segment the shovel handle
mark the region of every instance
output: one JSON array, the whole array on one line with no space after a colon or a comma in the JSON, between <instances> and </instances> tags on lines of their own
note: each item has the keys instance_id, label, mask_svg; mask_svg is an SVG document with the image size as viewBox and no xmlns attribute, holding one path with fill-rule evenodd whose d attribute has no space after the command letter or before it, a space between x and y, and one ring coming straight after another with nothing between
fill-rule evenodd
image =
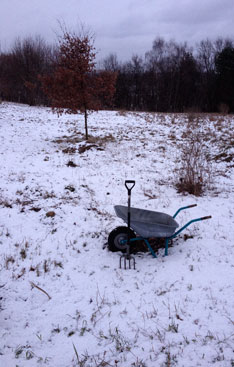
<instances>
[{"instance_id":1,"label":"shovel handle","mask_svg":"<svg viewBox=\"0 0 234 367\"><path fill-rule=\"evenodd\" d=\"M126 180L125 183L125 187L127 188L128 192L132 192L131 191L135 185L135 181L133 180Z\"/></svg>"}]
</instances>

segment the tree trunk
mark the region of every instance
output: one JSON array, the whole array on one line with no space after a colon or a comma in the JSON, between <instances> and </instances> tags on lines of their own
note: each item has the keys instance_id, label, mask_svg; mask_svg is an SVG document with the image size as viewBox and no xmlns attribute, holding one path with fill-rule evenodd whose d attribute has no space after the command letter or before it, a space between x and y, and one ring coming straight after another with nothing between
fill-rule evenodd
<instances>
[{"instance_id":1,"label":"tree trunk","mask_svg":"<svg viewBox=\"0 0 234 367\"><path fill-rule=\"evenodd\" d=\"M85 121L85 137L87 141L88 139L88 127L87 118L88 116L86 108L84 113Z\"/></svg>"}]
</instances>

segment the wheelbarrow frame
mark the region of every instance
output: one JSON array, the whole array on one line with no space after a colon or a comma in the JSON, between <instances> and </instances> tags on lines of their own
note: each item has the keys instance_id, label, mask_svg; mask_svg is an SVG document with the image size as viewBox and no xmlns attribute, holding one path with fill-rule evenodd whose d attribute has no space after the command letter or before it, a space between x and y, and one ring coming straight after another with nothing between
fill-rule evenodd
<instances>
[{"instance_id":1,"label":"wheelbarrow frame","mask_svg":"<svg viewBox=\"0 0 234 367\"><path fill-rule=\"evenodd\" d=\"M160 236L161 238L165 238L165 251L164 255L168 257L168 249L169 241L175 238L176 237L189 226L193 223L196 222L206 220L211 218L211 216L204 216L206 217L195 218L197 219L192 219L179 229L175 231L172 235L165 237ZM130 244L136 241L144 241L152 255L155 259L157 257L149 242L148 238L147 238L143 236L137 236L139 237L132 238L128 238L128 240L122 240L122 244ZM171 218L175 219L179 213L183 210L195 207L197 206L197 204L194 204L190 205L179 208ZM129 214L126 218L126 219L121 216L117 214L116 208L121 207L119 206L114 206L117 216L121 218L124 222L128 224L128 228L129 226ZM131 224L130 227L135 233L137 231L131 227ZM160 237L155 236L149 237L151 238L158 238ZM157 213L160 214L165 214L163 213Z\"/></svg>"}]
</instances>

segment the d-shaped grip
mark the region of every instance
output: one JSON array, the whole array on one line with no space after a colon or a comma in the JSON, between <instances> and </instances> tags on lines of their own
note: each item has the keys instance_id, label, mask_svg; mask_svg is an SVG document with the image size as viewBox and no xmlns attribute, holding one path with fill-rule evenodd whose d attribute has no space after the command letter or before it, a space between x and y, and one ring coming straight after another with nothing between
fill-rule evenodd
<instances>
[{"instance_id":1,"label":"d-shaped grip","mask_svg":"<svg viewBox=\"0 0 234 367\"><path fill-rule=\"evenodd\" d=\"M127 188L128 192L132 190L135 185L135 180L126 180L125 183L125 187Z\"/></svg>"}]
</instances>

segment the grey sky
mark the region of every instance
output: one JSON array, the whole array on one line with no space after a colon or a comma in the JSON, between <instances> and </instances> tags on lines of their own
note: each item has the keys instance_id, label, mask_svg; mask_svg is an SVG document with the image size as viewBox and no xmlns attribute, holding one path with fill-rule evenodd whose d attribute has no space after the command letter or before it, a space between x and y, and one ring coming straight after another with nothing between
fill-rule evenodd
<instances>
[{"instance_id":1,"label":"grey sky","mask_svg":"<svg viewBox=\"0 0 234 367\"><path fill-rule=\"evenodd\" d=\"M64 21L67 26L75 29L80 22L91 28L96 36L95 45L99 52L99 59L115 52L121 60L129 59L135 53L143 56L151 48L153 40L158 36L163 36L166 40L173 39L179 41L186 41L192 45L205 38L215 39L217 36L234 38L234 0L0 0L0 40L1 48L5 50L10 47L16 37L22 38L31 35L39 34L52 43L56 38L55 32L59 30L57 20Z\"/></svg>"}]
</instances>

